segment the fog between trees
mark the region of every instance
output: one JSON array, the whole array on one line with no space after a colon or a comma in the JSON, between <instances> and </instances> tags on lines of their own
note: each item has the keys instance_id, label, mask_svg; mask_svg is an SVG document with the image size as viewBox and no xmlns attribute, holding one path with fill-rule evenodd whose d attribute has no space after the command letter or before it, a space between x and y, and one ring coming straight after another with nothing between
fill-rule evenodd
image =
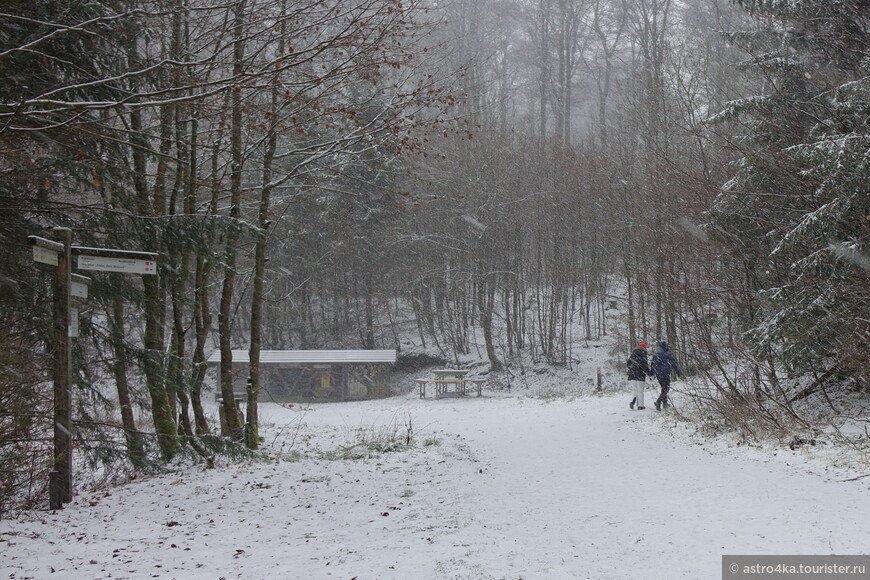
<instances>
[{"instance_id":1,"label":"fog between trees","mask_svg":"<svg viewBox=\"0 0 870 580\"><path fill-rule=\"evenodd\" d=\"M113 470L153 468L178 456L257 448L258 349L390 348L405 349L405 337L446 361L468 353L480 335L493 374L525 356L552 365L571 365L571 347L614 331L604 320L612 300L627 307L625 349L640 340L669 340L687 371L708 377L710 403L729 419L735 407L777 428L785 416L800 420L793 404L821 389L849 390L866 399L869 326L868 190L868 9L864 2L677 0L394 1L190 0L123 1L13 0L0 9L0 130L3 257L0 261L3 341L0 428L4 499L39 496L50 454L51 273L33 266L26 236L50 236L51 226L69 226L78 245L160 252L160 277L95 275L74 351L76 437L85 456ZM222 393L232 393L229 350L250 347L252 380L244 425L231 412L228 439L215 437L201 405L205 356L220 349Z\"/></svg>"}]
</instances>

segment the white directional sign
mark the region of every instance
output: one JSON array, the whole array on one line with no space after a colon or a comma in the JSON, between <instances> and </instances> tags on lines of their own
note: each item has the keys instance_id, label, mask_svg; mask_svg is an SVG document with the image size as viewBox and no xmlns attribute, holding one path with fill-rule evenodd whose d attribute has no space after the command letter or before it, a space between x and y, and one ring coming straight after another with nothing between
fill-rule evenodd
<instances>
[{"instance_id":1,"label":"white directional sign","mask_svg":"<svg viewBox=\"0 0 870 580\"><path fill-rule=\"evenodd\" d=\"M157 274L156 262L152 260L147 260L94 256L78 255L78 269L100 271L141 274Z\"/></svg>"},{"instance_id":2,"label":"white directional sign","mask_svg":"<svg viewBox=\"0 0 870 580\"><path fill-rule=\"evenodd\" d=\"M79 337L79 310L75 308L70 308L69 316L70 316L68 328L68 337L75 338Z\"/></svg>"},{"instance_id":3,"label":"white directional sign","mask_svg":"<svg viewBox=\"0 0 870 580\"><path fill-rule=\"evenodd\" d=\"M33 245L33 260L36 262L57 266L59 253L39 246Z\"/></svg>"},{"instance_id":4,"label":"white directional sign","mask_svg":"<svg viewBox=\"0 0 870 580\"><path fill-rule=\"evenodd\" d=\"M88 285L86 284L74 281L71 281L70 286L70 294L72 297L79 298L83 300L86 300L88 296Z\"/></svg>"}]
</instances>

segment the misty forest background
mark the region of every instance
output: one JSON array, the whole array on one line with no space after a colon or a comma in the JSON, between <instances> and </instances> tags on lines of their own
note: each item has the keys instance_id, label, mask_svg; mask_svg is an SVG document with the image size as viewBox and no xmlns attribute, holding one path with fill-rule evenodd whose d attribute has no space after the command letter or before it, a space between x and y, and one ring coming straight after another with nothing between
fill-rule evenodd
<instances>
[{"instance_id":1,"label":"misty forest background","mask_svg":"<svg viewBox=\"0 0 870 580\"><path fill-rule=\"evenodd\" d=\"M616 331L604 321L613 300L626 312L619 360L637 340L666 339L673 344L684 369L708 385L698 399L729 422L778 428L804 419L795 404L822 391L833 412L838 393L854 403L867 399L870 331L870 165L870 5L860 0L92 0L5 0L0 6L0 237L0 509L42 500L51 463L52 271L35 267L26 241L29 234L52 238L52 226L69 227L77 245L159 252L159 276L94 275L74 353L76 455L99 477L258 447L257 404L247 404L243 423L229 412L229 436L219 437L202 406L205 357L216 347L222 352L221 390L231 393L229 349L251 348L252 397L258 387L257 353L263 349L397 348L401 364L413 365L413 354L451 362L481 345L493 378L505 381L517 360L570 368L572 348ZM412 354L402 350L409 335L420 348Z\"/></svg>"}]
</instances>

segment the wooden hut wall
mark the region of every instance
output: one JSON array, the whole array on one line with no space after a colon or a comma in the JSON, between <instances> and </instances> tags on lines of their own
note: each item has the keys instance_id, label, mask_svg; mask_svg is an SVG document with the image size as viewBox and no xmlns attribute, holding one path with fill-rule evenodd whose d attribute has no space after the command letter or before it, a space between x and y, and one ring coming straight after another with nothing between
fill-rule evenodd
<instances>
[{"instance_id":1,"label":"wooden hut wall","mask_svg":"<svg viewBox=\"0 0 870 580\"><path fill-rule=\"evenodd\" d=\"M390 393L390 365L381 363L350 363L344 364L292 365L261 365L261 391L257 400L267 402L295 402L361 400L388 397ZM245 392L248 375L247 365L235 365L234 391L238 393Z\"/></svg>"}]
</instances>

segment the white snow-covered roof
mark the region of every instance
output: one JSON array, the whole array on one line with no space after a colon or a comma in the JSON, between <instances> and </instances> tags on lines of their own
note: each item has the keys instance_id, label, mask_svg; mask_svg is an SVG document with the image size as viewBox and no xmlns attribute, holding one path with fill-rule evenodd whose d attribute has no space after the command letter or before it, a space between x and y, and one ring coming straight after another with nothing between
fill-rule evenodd
<instances>
[{"instance_id":1,"label":"white snow-covered roof","mask_svg":"<svg viewBox=\"0 0 870 580\"><path fill-rule=\"evenodd\" d=\"M260 364L299 364L356 363L396 363L397 354L395 350L261 350L260 355ZM233 363L249 363L249 350L232 350ZM220 350L215 350L208 359L209 364L220 362Z\"/></svg>"}]
</instances>

